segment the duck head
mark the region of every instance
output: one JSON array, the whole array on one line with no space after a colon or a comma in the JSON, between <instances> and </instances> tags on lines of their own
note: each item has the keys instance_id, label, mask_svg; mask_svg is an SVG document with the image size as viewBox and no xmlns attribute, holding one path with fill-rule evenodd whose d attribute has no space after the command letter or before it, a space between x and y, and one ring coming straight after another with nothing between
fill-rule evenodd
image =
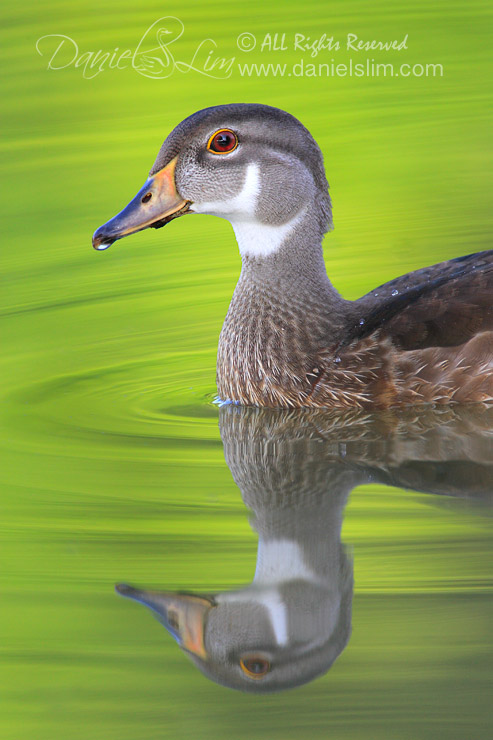
<instances>
[{"instance_id":1,"label":"duck head","mask_svg":"<svg viewBox=\"0 0 493 740\"><path fill-rule=\"evenodd\" d=\"M331 226L331 207L321 151L306 128L293 116L279 109L259 104L231 104L204 109L185 119L167 137L144 185L130 202L119 214L97 229L93 236L93 247L98 250L105 250L118 239L146 228L160 228L173 219L186 214L210 214L229 220L233 226L242 254L265 255L276 251L294 229L301 228L305 231L308 223L320 238Z\"/></svg>"},{"instance_id":2,"label":"duck head","mask_svg":"<svg viewBox=\"0 0 493 740\"><path fill-rule=\"evenodd\" d=\"M327 592L322 583L317 584L301 578L280 584L275 582L253 584L237 591L202 594L139 589L125 584L117 584L117 593L142 604L150 609L158 620L205 676L217 683L231 688L251 693L272 693L301 685L325 673L344 648L349 638L352 588L352 577L345 568L342 597L337 587Z\"/></svg>"}]
</instances>

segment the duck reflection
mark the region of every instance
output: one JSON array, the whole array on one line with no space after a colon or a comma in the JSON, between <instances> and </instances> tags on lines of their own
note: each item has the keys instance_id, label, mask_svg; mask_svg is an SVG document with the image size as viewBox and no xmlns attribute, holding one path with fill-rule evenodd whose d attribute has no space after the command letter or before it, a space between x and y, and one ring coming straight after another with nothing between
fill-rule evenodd
<instances>
[{"instance_id":1,"label":"duck reflection","mask_svg":"<svg viewBox=\"0 0 493 740\"><path fill-rule=\"evenodd\" d=\"M353 412L344 415L316 410L272 410L227 406L220 409L220 427L226 461L246 505L254 513L253 524L259 538L255 576L252 583L234 591L205 594L150 591L119 584L116 591L149 607L206 676L228 687L255 692L277 691L300 685L326 672L347 644L351 629L353 576L352 561L341 541L342 514L350 492L355 486L375 482L429 493L488 499L493 489L493 407L444 408L370 414Z\"/></svg>"}]
</instances>

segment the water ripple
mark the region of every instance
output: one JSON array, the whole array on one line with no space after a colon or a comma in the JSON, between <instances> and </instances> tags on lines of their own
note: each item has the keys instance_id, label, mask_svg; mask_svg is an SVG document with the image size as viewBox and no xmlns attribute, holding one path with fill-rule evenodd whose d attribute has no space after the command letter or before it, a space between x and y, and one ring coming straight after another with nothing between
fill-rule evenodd
<instances>
[{"instance_id":1,"label":"water ripple","mask_svg":"<svg viewBox=\"0 0 493 740\"><path fill-rule=\"evenodd\" d=\"M196 445L220 445L217 423L217 410L213 404L214 388L197 378L197 371L163 371L163 362L153 361L135 362L56 377L18 389L7 398L10 432L9 444L48 449L56 444L58 454L63 446L77 444L82 455L86 446L107 448L113 446L161 448L178 444L184 448ZM180 362L181 367L186 367L186 362Z\"/></svg>"}]
</instances>

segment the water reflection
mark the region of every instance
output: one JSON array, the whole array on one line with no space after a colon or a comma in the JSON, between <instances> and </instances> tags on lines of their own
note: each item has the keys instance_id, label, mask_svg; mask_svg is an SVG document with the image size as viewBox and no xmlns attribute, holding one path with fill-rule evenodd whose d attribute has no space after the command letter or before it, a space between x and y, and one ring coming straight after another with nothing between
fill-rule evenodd
<instances>
[{"instance_id":1,"label":"water reflection","mask_svg":"<svg viewBox=\"0 0 493 740\"><path fill-rule=\"evenodd\" d=\"M352 562L341 541L342 514L352 488L367 483L381 483L418 491L490 501L493 488L493 457L492 452L493 408L483 407L428 409L373 414L352 412L343 415L313 410L284 411L227 406L220 409L220 427L226 461L245 503L254 515L252 524L259 537L256 572L252 583L234 591L205 594L147 591L124 585L116 586L119 593L147 605L206 676L229 687L256 692L278 691L305 683L326 672L345 647L350 636L353 581Z\"/></svg>"}]
</instances>

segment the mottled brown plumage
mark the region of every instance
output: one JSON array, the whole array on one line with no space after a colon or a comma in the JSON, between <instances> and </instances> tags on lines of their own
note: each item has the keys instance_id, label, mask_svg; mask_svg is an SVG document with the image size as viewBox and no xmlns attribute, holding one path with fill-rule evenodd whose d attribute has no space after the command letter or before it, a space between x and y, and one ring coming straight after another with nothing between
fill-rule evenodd
<instances>
[{"instance_id":1,"label":"mottled brown plumage","mask_svg":"<svg viewBox=\"0 0 493 740\"><path fill-rule=\"evenodd\" d=\"M297 275L298 288L295 293L279 279L275 269L271 271L276 277L269 280L263 264L261 285L254 281L255 266L248 267L237 288L221 334L218 358L218 389L220 397L235 400L247 405L382 408L420 403L480 402L493 401L493 252L489 251L435 265L401 277L352 302L342 300L331 286L314 283L300 291L301 278Z\"/></svg>"}]
</instances>

